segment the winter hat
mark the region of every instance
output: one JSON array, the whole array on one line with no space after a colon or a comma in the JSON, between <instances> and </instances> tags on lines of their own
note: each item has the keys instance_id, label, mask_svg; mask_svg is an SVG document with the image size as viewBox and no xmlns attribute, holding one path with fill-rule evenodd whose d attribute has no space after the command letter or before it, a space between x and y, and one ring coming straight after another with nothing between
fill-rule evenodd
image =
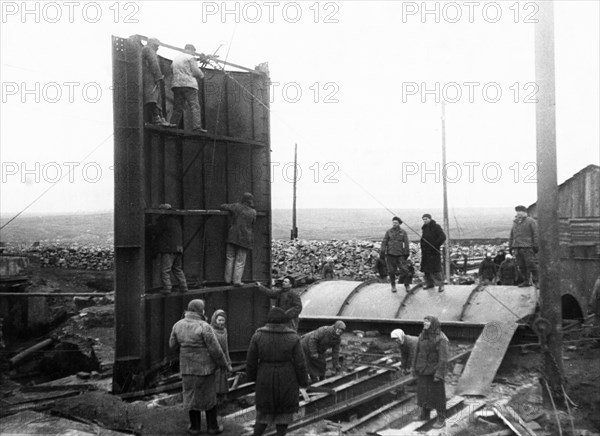
<instances>
[{"instance_id":1,"label":"winter hat","mask_svg":"<svg viewBox=\"0 0 600 436\"><path fill-rule=\"evenodd\" d=\"M241 198L241 203L249 205L253 205L254 198L253 194L247 192L243 194Z\"/></svg>"},{"instance_id":2,"label":"winter hat","mask_svg":"<svg viewBox=\"0 0 600 436\"><path fill-rule=\"evenodd\" d=\"M187 309L189 311L195 312L202 315L204 312L205 304L203 300L201 299L194 299L189 302Z\"/></svg>"},{"instance_id":3,"label":"winter hat","mask_svg":"<svg viewBox=\"0 0 600 436\"><path fill-rule=\"evenodd\" d=\"M160 41L156 38L149 38L147 42L148 45L152 45L152 44L156 45L160 45Z\"/></svg>"},{"instance_id":4,"label":"winter hat","mask_svg":"<svg viewBox=\"0 0 600 436\"><path fill-rule=\"evenodd\" d=\"M339 320L334 323L333 327L337 329L341 329L345 331L346 330L346 326L344 322Z\"/></svg>"},{"instance_id":5,"label":"winter hat","mask_svg":"<svg viewBox=\"0 0 600 436\"><path fill-rule=\"evenodd\" d=\"M172 209L172 206L170 204L166 203L165 204L161 204L157 207L160 209L168 210Z\"/></svg>"},{"instance_id":6,"label":"winter hat","mask_svg":"<svg viewBox=\"0 0 600 436\"><path fill-rule=\"evenodd\" d=\"M526 207L522 205L519 205L515 207L515 211L520 212L520 211L523 212L527 212L527 208Z\"/></svg>"},{"instance_id":7,"label":"winter hat","mask_svg":"<svg viewBox=\"0 0 600 436\"><path fill-rule=\"evenodd\" d=\"M395 216L392 219L392 221L398 221L399 224L403 224L401 223L403 222L399 217Z\"/></svg>"},{"instance_id":8,"label":"winter hat","mask_svg":"<svg viewBox=\"0 0 600 436\"><path fill-rule=\"evenodd\" d=\"M196 50L195 46L192 44L186 44L184 48L184 50L189 51L195 52Z\"/></svg>"},{"instance_id":9,"label":"winter hat","mask_svg":"<svg viewBox=\"0 0 600 436\"><path fill-rule=\"evenodd\" d=\"M402 329L396 329L391 332L390 336L392 339L396 339L399 340L400 343L404 343L404 340L405 334Z\"/></svg>"},{"instance_id":10,"label":"winter hat","mask_svg":"<svg viewBox=\"0 0 600 436\"><path fill-rule=\"evenodd\" d=\"M288 318L285 313L284 310L278 307L274 307L270 309L270 310L267 317L267 322L269 323L278 324L282 324L288 322Z\"/></svg>"},{"instance_id":11,"label":"winter hat","mask_svg":"<svg viewBox=\"0 0 600 436\"><path fill-rule=\"evenodd\" d=\"M421 217L423 218L427 218L431 220L432 219L432 215L428 213L425 214Z\"/></svg>"},{"instance_id":12,"label":"winter hat","mask_svg":"<svg viewBox=\"0 0 600 436\"><path fill-rule=\"evenodd\" d=\"M512 255L508 254L505 256L505 259L511 259L514 257Z\"/></svg>"}]
</instances>

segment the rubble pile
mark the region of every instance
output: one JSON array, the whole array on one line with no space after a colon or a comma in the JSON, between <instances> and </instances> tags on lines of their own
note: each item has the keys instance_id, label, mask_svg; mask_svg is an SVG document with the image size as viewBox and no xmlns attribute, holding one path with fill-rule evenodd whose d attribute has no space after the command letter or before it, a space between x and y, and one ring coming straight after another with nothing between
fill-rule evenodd
<instances>
[{"instance_id":1,"label":"rubble pile","mask_svg":"<svg viewBox=\"0 0 600 436\"><path fill-rule=\"evenodd\" d=\"M41 247L37 249L40 257L40 266L45 267L90 270L111 270L113 266L114 253L113 249L103 248L96 246L80 246L75 244L67 247L55 246Z\"/></svg>"}]
</instances>

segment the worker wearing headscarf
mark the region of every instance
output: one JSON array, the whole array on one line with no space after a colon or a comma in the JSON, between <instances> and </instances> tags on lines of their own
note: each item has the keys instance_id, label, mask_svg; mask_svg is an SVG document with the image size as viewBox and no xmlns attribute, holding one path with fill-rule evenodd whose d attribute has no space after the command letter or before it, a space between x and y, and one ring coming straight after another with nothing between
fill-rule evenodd
<instances>
[{"instance_id":1,"label":"worker wearing headscarf","mask_svg":"<svg viewBox=\"0 0 600 436\"><path fill-rule=\"evenodd\" d=\"M402 329L396 329L391 332L390 337L395 340L397 346L400 354L402 365L403 370L406 372L410 371L413 365L416 354L417 345L418 341L418 337L414 336L406 335Z\"/></svg>"},{"instance_id":2,"label":"worker wearing headscarf","mask_svg":"<svg viewBox=\"0 0 600 436\"><path fill-rule=\"evenodd\" d=\"M211 318L211 326L215 333L217 339L225 356L228 365L232 364L229 354L228 343L228 334L226 326L226 314L224 310L218 309L213 314ZM223 401L225 396L229 392L227 376L227 371L217 367L215 374L216 384L216 393Z\"/></svg>"},{"instance_id":3,"label":"worker wearing headscarf","mask_svg":"<svg viewBox=\"0 0 600 436\"><path fill-rule=\"evenodd\" d=\"M321 327L302 336L301 341L302 347L310 376L313 381L317 381L325 377L326 369L326 358L325 353L330 347L332 350L332 361L333 367L336 372L340 370L341 366L339 362L339 354L342 334L346 330L346 326L343 322L338 320L333 325Z\"/></svg>"},{"instance_id":4,"label":"worker wearing headscarf","mask_svg":"<svg viewBox=\"0 0 600 436\"><path fill-rule=\"evenodd\" d=\"M429 419L431 409L436 409L438 418L433 427L440 428L445 425L446 409L445 380L449 340L441 330L441 325L438 319L434 316L429 315L424 317L424 327L418 339L415 362L413 370L417 377L417 404L422 408L421 419Z\"/></svg>"}]
</instances>

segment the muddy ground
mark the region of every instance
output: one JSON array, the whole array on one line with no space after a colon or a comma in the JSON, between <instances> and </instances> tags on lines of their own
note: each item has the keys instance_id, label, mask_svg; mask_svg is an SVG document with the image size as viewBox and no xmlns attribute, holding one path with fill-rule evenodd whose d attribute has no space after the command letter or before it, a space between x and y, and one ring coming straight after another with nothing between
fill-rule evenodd
<instances>
[{"instance_id":1,"label":"muddy ground","mask_svg":"<svg viewBox=\"0 0 600 436\"><path fill-rule=\"evenodd\" d=\"M12 407L23 386L29 387L80 372L83 378L71 375L71 382L88 384L92 380L109 390L114 344L112 297L56 299L50 303L62 314L60 324L36 337L12 339L2 354L4 360L0 398L3 410ZM557 411L543 405L538 375L540 359L535 348L511 347L501 366L493 384L489 400L506 400L520 414L538 428L537 434L558 435L561 431L565 434L587 434L600 433L600 347L598 342L588 339L599 334L591 328L579 327L569 331L565 336L563 359L567 392L572 402L568 411L565 404L557 404ZM188 423L186 414L175 396L163 394L133 402L126 402L102 389L98 389L73 396L56 399L37 409L48 415L60 416L105 429L145 435L185 435ZM112 290L112 278L110 273L43 268L33 266L32 287L35 291L90 292L106 292ZM17 352L47 337L50 333L56 340L54 347L38 352L35 357L11 369L6 364L6 360ZM479 419L471 422L467 426L449 423L448 434L467 435L481 435L503 428L501 424ZM292 433L296 435L339 434L326 421ZM366 348L380 352L389 349L391 344L388 337L363 338ZM242 435L241 422L223 422L226 435ZM450 393L459 376L449 373L446 384ZM351 333L347 333L344 342L361 340ZM7 423L10 418L3 411L0 428ZM232 405L223 410L223 414L232 410ZM71 350L66 344L76 345Z\"/></svg>"}]
</instances>

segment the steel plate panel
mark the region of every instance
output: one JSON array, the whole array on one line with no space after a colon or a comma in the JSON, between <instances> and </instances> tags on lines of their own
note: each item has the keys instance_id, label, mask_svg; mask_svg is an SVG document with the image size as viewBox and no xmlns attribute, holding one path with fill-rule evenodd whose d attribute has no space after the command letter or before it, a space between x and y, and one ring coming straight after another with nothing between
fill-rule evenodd
<instances>
[{"instance_id":1,"label":"steel plate panel","mask_svg":"<svg viewBox=\"0 0 600 436\"><path fill-rule=\"evenodd\" d=\"M463 321L477 323L485 323L493 321L510 321L515 322L535 312L537 301L537 290L533 287L527 287L521 288L513 286L488 286L475 295L465 313Z\"/></svg>"},{"instance_id":2,"label":"steel plate panel","mask_svg":"<svg viewBox=\"0 0 600 436\"><path fill-rule=\"evenodd\" d=\"M489 388L502 361L514 333L518 326L516 322L495 322L488 324L477 340L468 360L464 370L458 382L455 392L458 395L485 395Z\"/></svg>"},{"instance_id":3,"label":"steel plate panel","mask_svg":"<svg viewBox=\"0 0 600 436\"><path fill-rule=\"evenodd\" d=\"M302 299L303 307L301 316L305 317L316 316L336 316L346 299L355 288L362 282L354 281L333 280L320 282L308 288L306 292L302 295Z\"/></svg>"},{"instance_id":4,"label":"steel plate panel","mask_svg":"<svg viewBox=\"0 0 600 436\"><path fill-rule=\"evenodd\" d=\"M403 286L398 286L396 294L391 292L391 287L389 283L373 283L357 290L342 310L341 316L351 316L359 318L395 318L399 307L405 296L406 292Z\"/></svg>"}]
</instances>

